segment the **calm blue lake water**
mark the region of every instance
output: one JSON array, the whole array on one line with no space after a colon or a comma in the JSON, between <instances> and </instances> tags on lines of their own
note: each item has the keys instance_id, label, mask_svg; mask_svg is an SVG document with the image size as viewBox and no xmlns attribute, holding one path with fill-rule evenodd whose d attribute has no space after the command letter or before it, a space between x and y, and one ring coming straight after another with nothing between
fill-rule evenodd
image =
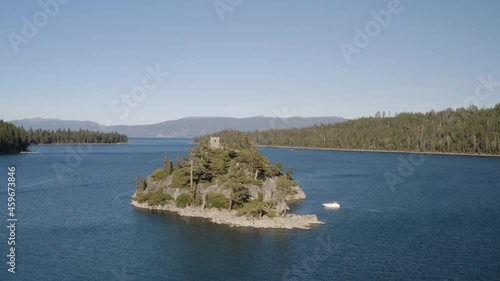
<instances>
[{"instance_id":1,"label":"calm blue lake water","mask_svg":"<svg viewBox=\"0 0 500 281\"><path fill-rule=\"evenodd\" d=\"M0 214L2 227L0 233L0 280L299 280L500 280L500 158L430 155L425 156L412 171L402 170L400 181L391 189L384 175L387 171L399 176L400 157L408 161L408 154L300 150L261 148L262 153L275 162L279 161L295 170L294 176L308 196L306 200L293 206L292 211L300 214L313 213L326 223L311 230L261 230L232 228L199 219L182 218L177 215L137 210L130 205L136 175L145 176L162 164L165 149L171 158L192 146L187 139L131 139L129 144L85 147L69 146L35 146L31 149L40 153L0 156ZM17 262L15 275L7 272L7 168L10 164L17 167ZM337 212L324 209L320 203L337 200L343 205Z\"/></svg>"}]
</instances>

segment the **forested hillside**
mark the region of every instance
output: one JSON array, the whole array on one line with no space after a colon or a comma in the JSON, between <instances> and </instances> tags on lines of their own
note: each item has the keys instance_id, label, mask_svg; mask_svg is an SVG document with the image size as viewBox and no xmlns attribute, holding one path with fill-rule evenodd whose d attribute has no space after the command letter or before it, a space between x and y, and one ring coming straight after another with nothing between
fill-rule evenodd
<instances>
[{"instance_id":1,"label":"forested hillside","mask_svg":"<svg viewBox=\"0 0 500 281\"><path fill-rule=\"evenodd\" d=\"M472 106L466 109L446 110L440 112L416 113L402 113L395 117L381 118L362 118L335 124L321 125L298 129L280 129L247 133L250 139L260 145L318 148L377 150L421 152L488 154L500 154L500 103L493 108L481 109ZM226 130L212 135L224 138L239 138L246 133L232 130Z\"/></svg>"},{"instance_id":2,"label":"forested hillside","mask_svg":"<svg viewBox=\"0 0 500 281\"><path fill-rule=\"evenodd\" d=\"M18 127L11 123L0 120L0 154L17 153L24 151L27 151L28 146L32 144L57 144L92 143L112 143L127 142L128 140L126 135L115 133L117 132L107 133L85 130L71 131L70 129L64 130L59 129L55 131L53 130L43 130L39 129L35 130L30 129L27 131L22 127Z\"/></svg>"}]
</instances>

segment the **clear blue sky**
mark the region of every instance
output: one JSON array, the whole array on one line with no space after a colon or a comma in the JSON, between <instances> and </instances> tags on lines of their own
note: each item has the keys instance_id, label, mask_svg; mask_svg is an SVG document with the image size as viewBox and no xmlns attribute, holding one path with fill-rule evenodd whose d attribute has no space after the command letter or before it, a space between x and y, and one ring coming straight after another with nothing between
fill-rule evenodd
<instances>
[{"instance_id":1,"label":"clear blue sky","mask_svg":"<svg viewBox=\"0 0 500 281\"><path fill-rule=\"evenodd\" d=\"M354 46L355 26L362 28L374 18L369 12L387 9L388 0L344 1L284 1L244 0L219 18L212 1L165 0L151 1L74 1L59 5L58 12L48 20L26 44L17 42L19 53L15 53L9 34L22 36L23 16L33 23L33 16L43 10L38 1L3 1L0 13L0 67L2 79L0 85L0 119L8 120L35 117L99 121L107 118L113 124L145 124L191 116L222 116L245 117L258 115L339 116L350 118L373 115L377 110L397 112L439 110L463 104L467 97L472 96L481 76L500 82L500 0L468 1L463 0L419 1L401 0L402 12L392 15L390 23L364 48L348 63L339 46L343 41ZM146 66L157 66L171 75L156 87L125 116L112 109L113 102L142 84L142 79L147 75ZM500 86L480 103L488 107L500 102Z\"/></svg>"}]
</instances>

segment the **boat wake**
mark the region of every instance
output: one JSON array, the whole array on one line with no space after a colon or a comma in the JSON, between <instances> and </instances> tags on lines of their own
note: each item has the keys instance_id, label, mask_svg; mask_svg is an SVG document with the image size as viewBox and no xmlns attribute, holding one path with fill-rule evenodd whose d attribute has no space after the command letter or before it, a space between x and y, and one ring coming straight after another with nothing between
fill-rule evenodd
<instances>
[{"instance_id":1,"label":"boat wake","mask_svg":"<svg viewBox=\"0 0 500 281\"><path fill-rule=\"evenodd\" d=\"M135 191L136 190L130 190L119 194L115 196L112 202L113 207L114 206L121 205L128 205L132 201L132 197Z\"/></svg>"},{"instance_id":2,"label":"boat wake","mask_svg":"<svg viewBox=\"0 0 500 281\"><path fill-rule=\"evenodd\" d=\"M383 212L382 211L374 209L363 209L369 212L379 213Z\"/></svg>"},{"instance_id":3,"label":"boat wake","mask_svg":"<svg viewBox=\"0 0 500 281\"><path fill-rule=\"evenodd\" d=\"M58 179L54 178L52 179L50 179L46 180L31 184L25 185L20 185L20 186L16 188L18 189L22 189L35 186L41 185L56 181Z\"/></svg>"}]
</instances>

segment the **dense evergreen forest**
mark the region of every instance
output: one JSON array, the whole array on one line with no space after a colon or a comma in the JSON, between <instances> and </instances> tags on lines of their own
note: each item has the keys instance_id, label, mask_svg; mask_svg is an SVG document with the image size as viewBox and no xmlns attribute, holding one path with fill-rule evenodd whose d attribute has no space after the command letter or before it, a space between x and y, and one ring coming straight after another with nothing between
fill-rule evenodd
<instances>
[{"instance_id":1,"label":"dense evergreen forest","mask_svg":"<svg viewBox=\"0 0 500 281\"><path fill-rule=\"evenodd\" d=\"M316 148L377 150L441 153L492 154L500 155L500 103L493 108L482 109L472 106L466 109L462 108L456 110L448 109L440 112L416 113L402 113L394 117L373 117L357 119L335 124L321 125L298 129L275 129L247 133L250 139L260 145L299 147ZM245 132L226 130L212 135L218 136L222 139L239 139ZM194 140L198 141L209 136L204 136Z\"/></svg>"},{"instance_id":2,"label":"dense evergreen forest","mask_svg":"<svg viewBox=\"0 0 500 281\"><path fill-rule=\"evenodd\" d=\"M0 120L0 154L18 153L22 151L26 151L28 147L29 143L27 139L26 131L22 128L20 128L11 123L5 122L2 120Z\"/></svg>"},{"instance_id":3,"label":"dense evergreen forest","mask_svg":"<svg viewBox=\"0 0 500 281\"><path fill-rule=\"evenodd\" d=\"M70 129L47 130L38 129L34 130L30 129L26 131L23 127L18 127L11 123L0 120L0 154L17 153L23 151L27 151L28 146L32 144L69 144L84 143L91 144L104 143L109 144L114 143L127 142L128 140L126 135L115 133L117 132L107 133L85 130L71 131Z\"/></svg>"},{"instance_id":4,"label":"dense evergreen forest","mask_svg":"<svg viewBox=\"0 0 500 281\"><path fill-rule=\"evenodd\" d=\"M35 130L30 129L26 131L29 144L74 144L78 143L93 144L106 144L127 142L128 140L127 136L116 132L106 133L95 131L84 130L72 131L69 129L47 130L43 130L39 129Z\"/></svg>"}]
</instances>

